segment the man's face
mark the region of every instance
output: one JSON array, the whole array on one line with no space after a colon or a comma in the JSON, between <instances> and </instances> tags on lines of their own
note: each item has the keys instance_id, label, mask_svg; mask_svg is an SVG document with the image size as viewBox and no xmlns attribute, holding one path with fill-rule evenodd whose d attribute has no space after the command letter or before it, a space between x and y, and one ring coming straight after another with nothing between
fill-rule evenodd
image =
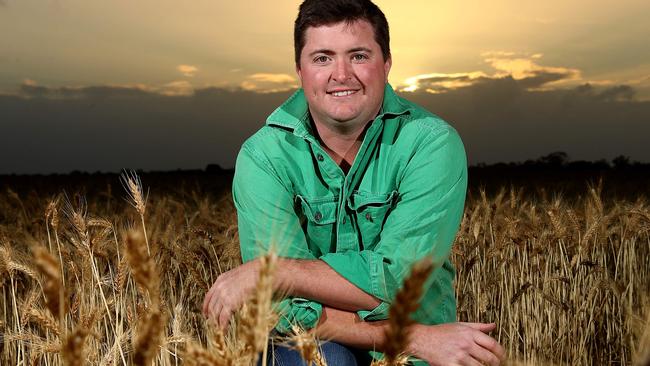
<instances>
[{"instance_id":1,"label":"man's face","mask_svg":"<svg viewBox=\"0 0 650 366\"><path fill-rule=\"evenodd\" d=\"M309 27L305 33L305 45L300 56L300 64L297 69L308 102L311 115L317 123L322 123L338 130L353 131L361 128L376 116L382 104L385 85L391 65L391 59L384 60L380 45L375 41L372 25L363 19L350 24L344 22L316 27Z\"/></svg>"}]
</instances>

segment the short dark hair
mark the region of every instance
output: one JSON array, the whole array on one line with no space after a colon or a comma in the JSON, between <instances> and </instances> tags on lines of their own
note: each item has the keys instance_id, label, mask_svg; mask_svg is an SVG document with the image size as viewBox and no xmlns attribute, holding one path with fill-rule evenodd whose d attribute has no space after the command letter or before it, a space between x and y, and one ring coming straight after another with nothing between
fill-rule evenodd
<instances>
[{"instance_id":1,"label":"short dark hair","mask_svg":"<svg viewBox=\"0 0 650 366\"><path fill-rule=\"evenodd\" d=\"M384 13L371 0L306 0L299 6L299 12L294 27L294 45L296 66L300 68L300 56L305 44L305 35L307 28L333 24L344 21L350 24L359 20L364 20L369 22L373 28L375 41L380 45L384 60L390 59L390 46L389 27Z\"/></svg>"}]
</instances>

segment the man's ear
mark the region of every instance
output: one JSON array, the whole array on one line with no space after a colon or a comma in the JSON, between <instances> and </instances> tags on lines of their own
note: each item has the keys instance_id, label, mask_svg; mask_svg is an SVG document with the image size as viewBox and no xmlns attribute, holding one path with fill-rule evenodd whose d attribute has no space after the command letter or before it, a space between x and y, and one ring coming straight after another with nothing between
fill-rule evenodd
<instances>
[{"instance_id":1,"label":"man's ear","mask_svg":"<svg viewBox=\"0 0 650 366\"><path fill-rule=\"evenodd\" d=\"M296 64L296 72L302 84L302 78L300 66L299 64Z\"/></svg>"},{"instance_id":2,"label":"man's ear","mask_svg":"<svg viewBox=\"0 0 650 366\"><path fill-rule=\"evenodd\" d=\"M384 65L385 77L385 81L387 84L389 74L392 64L392 57L389 55Z\"/></svg>"}]
</instances>

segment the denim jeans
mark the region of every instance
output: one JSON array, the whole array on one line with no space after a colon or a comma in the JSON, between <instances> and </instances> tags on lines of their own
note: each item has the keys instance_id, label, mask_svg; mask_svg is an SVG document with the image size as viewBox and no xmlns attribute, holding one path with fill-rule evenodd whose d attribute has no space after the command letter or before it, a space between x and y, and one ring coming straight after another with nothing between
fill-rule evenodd
<instances>
[{"instance_id":1,"label":"denim jeans","mask_svg":"<svg viewBox=\"0 0 650 366\"><path fill-rule=\"evenodd\" d=\"M372 361L372 358L367 351L345 346L338 343L329 341L320 344L320 350L328 366L369 366ZM269 345L267 360L267 366L308 366L298 351L285 346L277 345L273 346ZM257 366L262 366L261 356Z\"/></svg>"}]
</instances>

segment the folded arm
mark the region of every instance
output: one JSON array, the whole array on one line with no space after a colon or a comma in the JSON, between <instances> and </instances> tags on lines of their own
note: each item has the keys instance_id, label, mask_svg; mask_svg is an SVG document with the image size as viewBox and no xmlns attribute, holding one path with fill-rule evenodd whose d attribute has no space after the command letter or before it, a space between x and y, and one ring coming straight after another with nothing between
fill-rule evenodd
<instances>
[{"instance_id":1,"label":"folded arm","mask_svg":"<svg viewBox=\"0 0 650 366\"><path fill-rule=\"evenodd\" d=\"M493 365L499 365L505 358L505 351L499 343L487 334L497 327L494 323L449 323L437 325L428 325L416 324L409 327L410 335L404 353L425 361L431 365L478 365L482 364ZM384 351L387 340L386 333L388 326L388 321L365 322L360 320L357 314L336 309L324 307L320 321L314 332L318 338L331 340L349 346L361 349Z\"/></svg>"},{"instance_id":2,"label":"folded arm","mask_svg":"<svg viewBox=\"0 0 650 366\"><path fill-rule=\"evenodd\" d=\"M363 291L335 271L325 262L319 260L281 259L278 264L276 274L276 291L288 295L309 299L330 307L348 311L356 311L373 309L381 303L377 298Z\"/></svg>"}]
</instances>

